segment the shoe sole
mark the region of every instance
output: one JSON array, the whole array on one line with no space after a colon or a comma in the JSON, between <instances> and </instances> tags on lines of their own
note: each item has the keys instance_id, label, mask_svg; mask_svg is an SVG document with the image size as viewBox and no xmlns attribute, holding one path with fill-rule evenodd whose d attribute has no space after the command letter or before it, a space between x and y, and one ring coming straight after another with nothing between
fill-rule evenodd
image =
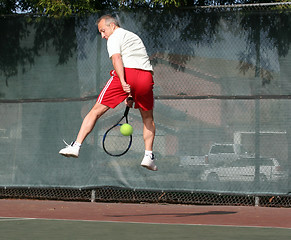
<instances>
[{"instance_id":1,"label":"shoe sole","mask_svg":"<svg viewBox=\"0 0 291 240\"><path fill-rule=\"evenodd\" d=\"M60 153L61 155L65 157L69 157L78 158L78 156L76 155L70 154L66 154Z\"/></svg>"},{"instance_id":2,"label":"shoe sole","mask_svg":"<svg viewBox=\"0 0 291 240\"><path fill-rule=\"evenodd\" d=\"M143 167L149 169L147 170L156 171L158 170L156 166L154 169L149 166L145 165L140 165Z\"/></svg>"}]
</instances>

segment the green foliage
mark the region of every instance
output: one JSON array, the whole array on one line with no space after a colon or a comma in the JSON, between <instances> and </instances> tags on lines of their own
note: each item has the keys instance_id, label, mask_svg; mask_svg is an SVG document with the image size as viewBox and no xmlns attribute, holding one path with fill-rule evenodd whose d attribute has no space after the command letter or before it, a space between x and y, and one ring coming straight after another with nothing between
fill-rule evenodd
<instances>
[{"instance_id":1,"label":"green foliage","mask_svg":"<svg viewBox=\"0 0 291 240\"><path fill-rule=\"evenodd\" d=\"M81 1L73 0L39 0L36 5L36 6L39 12L47 16L61 17L65 16L70 16L74 14L85 14L95 12L102 9L107 5L105 1L79 0Z\"/></svg>"},{"instance_id":2,"label":"green foliage","mask_svg":"<svg viewBox=\"0 0 291 240\"><path fill-rule=\"evenodd\" d=\"M59 0L56 1L52 0L40 0L38 4L38 6L39 10L49 16L51 15L60 16L64 16L71 15L73 10L72 8L73 6L69 4L66 4L65 1Z\"/></svg>"},{"instance_id":3,"label":"green foliage","mask_svg":"<svg viewBox=\"0 0 291 240\"><path fill-rule=\"evenodd\" d=\"M77 14L86 14L95 12L106 9L110 9L111 10L125 8L131 9L142 8L172 8L200 6L213 5L215 1L215 6L216 5L234 4L238 3L243 4L249 3L253 3L284 2L288 2L285 0L274 0L276 1L268 0L259 1L255 0L220 0L214 1L206 0L23 0L19 1L15 0L2 0L0 3L0 14L14 14L18 12L32 13L36 14L56 17L76 15Z\"/></svg>"},{"instance_id":4,"label":"green foliage","mask_svg":"<svg viewBox=\"0 0 291 240\"><path fill-rule=\"evenodd\" d=\"M0 14L14 14L18 12L38 14L39 15L43 15L57 17L69 16L79 14L86 14L106 9L118 9L120 5L120 0L59 0L24 0L20 1L14 0L2 0L0 3Z\"/></svg>"},{"instance_id":5,"label":"green foliage","mask_svg":"<svg viewBox=\"0 0 291 240\"><path fill-rule=\"evenodd\" d=\"M44 14L44 15L57 17L68 16L79 14L86 14L96 12L107 8L112 9L117 9L119 5L118 0L108 1L110 0L55 0L38 0L36 4L36 7L40 13Z\"/></svg>"}]
</instances>

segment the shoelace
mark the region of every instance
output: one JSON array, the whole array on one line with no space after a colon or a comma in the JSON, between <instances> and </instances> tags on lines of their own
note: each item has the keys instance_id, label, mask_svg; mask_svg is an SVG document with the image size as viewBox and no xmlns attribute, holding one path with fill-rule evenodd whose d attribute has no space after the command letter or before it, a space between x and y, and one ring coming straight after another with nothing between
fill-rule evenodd
<instances>
[{"instance_id":1,"label":"shoelace","mask_svg":"<svg viewBox=\"0 0 291 240\"><path fill-rule=\"evenodd\" d=\"M146 156L149 156L151 160L155 160L154 154L152 154L152 157L150 154L146 154Z\"/></svg>"},{"instance_id":2,"label":"shoelace","mask_svg":"<svg viewBox=\"0 0 291 240\"><path fill-rule=\"evenodd\" d=\"M70 144L69 144L63 139L64 144L65 142L66 147L73 146L74 142L73 142Z\"/></svg>"}]
</instances>

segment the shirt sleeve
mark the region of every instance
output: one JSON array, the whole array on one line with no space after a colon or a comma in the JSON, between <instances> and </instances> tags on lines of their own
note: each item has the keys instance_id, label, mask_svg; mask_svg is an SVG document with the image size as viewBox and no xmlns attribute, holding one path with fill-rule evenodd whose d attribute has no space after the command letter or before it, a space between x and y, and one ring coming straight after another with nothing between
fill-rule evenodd
<instances>
[{"instance_id":1,"label":"shirt sleeve","mask_svg":"<svg viewBox=\"0 0 291 240\"><path fill-rule=\"evenodd\" d=\"M121 51L120 43L117 37L113 35L111 35L108 40L107 43L107 48L109 56L110 59L112 56L113 55L119 53L120 55Z\"/></svg>"}]
</instances>

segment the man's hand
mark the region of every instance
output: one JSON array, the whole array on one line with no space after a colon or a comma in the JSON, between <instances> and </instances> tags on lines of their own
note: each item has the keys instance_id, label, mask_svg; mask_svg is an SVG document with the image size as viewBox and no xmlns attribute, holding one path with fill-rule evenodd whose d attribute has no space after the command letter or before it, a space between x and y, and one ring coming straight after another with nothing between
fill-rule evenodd
<instances>
[{"instance_id":1,"label":"man's hand","mask_svg":"<svg viewBox=\"0 0 291 240\"><path fill-rule=\"evenodd\" d=\"M125 92L130 94L131 92L131 90L130 85L125 82L123 84L122 82L122 87Z\"/></svg>"},{"instance_id":2,"label":"man's hand","mask_svg":"<svg viewBox=\"0 0 291 240\"><path fill-rule=\"evenodd\" d=\"M125 103L128 107L132 108L133 107L134 99L130 96L126 98Z\"/></svg>"}]
</instances>

